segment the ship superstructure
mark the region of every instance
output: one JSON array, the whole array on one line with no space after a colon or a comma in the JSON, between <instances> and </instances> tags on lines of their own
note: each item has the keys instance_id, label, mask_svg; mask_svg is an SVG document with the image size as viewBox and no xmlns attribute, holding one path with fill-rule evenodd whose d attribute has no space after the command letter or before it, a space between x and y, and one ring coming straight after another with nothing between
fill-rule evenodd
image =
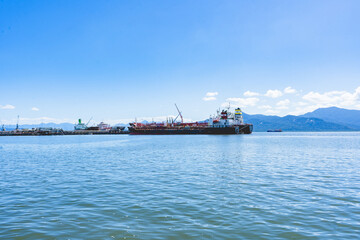
<instances>
[{"instance_id":1,"label":"ship superstructure","mask_svg":"<svg viewBox=\"0 0 360 240\"><path fill-rule=\"evenodd\" d=\"M242 112L240 108L236 108L235 111L235 113L233 113L228 110L223 110L220 112L219 110L218 113L214 117L210 117L209 122L209 126L216 127L220 127L238 125L242 125L244 124L242 114Z\"/></svg>"},{"instance_id":2,"label":"ship superstructure","mask_svg":"<svg viewBox=\"0 0 360 240\"><path fill-rule=\"evenodd\" d=\"M111 130L112 128L110 125L103 122L99 122L101 123L96 126L100 129L98 130L103 130L108 131L106 130Z\"/></svg>"},{"instance_id":3,"label":"ship superstructure","mask_svg":"<svg viewBox=\"0 0 360 240\"><path fill-rule=\"evenodd\" d=\"M184 123L183 118L181 112L177 109L179 113L175 120L169 119L165 122L161 123L155 123L155 122L144 124L135 122L130 124L129 130L131 134L248 134L252 133L253 125L244 123L243 120L242 112L240 108L236 108L234 113L230 112L229 109L218 111L216 115L211 117L206 121L202 122L198 122ZM180 115L181 121L179 122L175 122Z\"/></svg>"},{"instance_id":4,"label":"ship superstructure","mask_svg":"<svg viewBox=\"0 0 360 240\"><path fill-rule=\"evenodd\" d=\"M81 119L78 119L78 123L74 125L74 130L84 130L88 129L88 128L87 124L83 123Z\"/></svg>"},{"instance_id":5,"label":"ship superstructure","mask_svg":"<svg viewBox=\"0 0 360 240\"><path fill-rule=\"evenodd\" d=\"M113 132L122 131L126 128L123 126L115 126L113 127L109 124L102 122L101 122L97 125L89 126L89 124L92 119L91 117L90 119L86 124L81 121L83 120L79 119L78 118L78 123L74 125L74 130L77 131L94 131Z\"/></svg>"}]
</instances>

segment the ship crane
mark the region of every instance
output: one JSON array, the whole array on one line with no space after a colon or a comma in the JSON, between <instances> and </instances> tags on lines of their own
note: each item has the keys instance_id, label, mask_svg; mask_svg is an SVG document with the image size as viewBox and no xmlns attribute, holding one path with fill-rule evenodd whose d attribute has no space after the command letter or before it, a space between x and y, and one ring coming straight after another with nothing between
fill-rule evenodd
<instances>
[{"instance_id":1,"label":"ship crane","mask_svg":"<svg viewBox=\"0 0 360 240\"><path fill-rule=\"evenodd\" d=\"M85 126L87 127L90 122L91 121L93 117L91 117Z\"/></svg>"},{"instance_id":2,"label":"ship crane","mask_svg":"<svg viewBox=\"0 0 360 240\"><path fill-rule=\"evenodd\" d=\"M181 120L181 123L183 123L183 117L179 109L175 103L176 108L178 112L178 113L177 117L173 120L174 123L179 116L180 116Z\"/></svg>"}]
</instances>

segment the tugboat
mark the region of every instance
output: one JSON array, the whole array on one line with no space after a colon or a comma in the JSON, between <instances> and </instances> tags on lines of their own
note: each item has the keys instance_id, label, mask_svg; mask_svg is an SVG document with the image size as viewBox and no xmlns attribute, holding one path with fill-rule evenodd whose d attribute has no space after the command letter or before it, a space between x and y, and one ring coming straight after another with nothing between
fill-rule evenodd
<instances>
[{"instance_id":1,"label":"tugboat","mask_svg":"<svg viewBox=\"0 0 360 240\"><path fill-rule=\"evenodd\" d=\"M268 132L282 132L282 129L270 129L268 130L266 131Z\"/></svg>"},{"instance_id":2,"label":"tugboat","mask_svg":"<svg viewBox=\"0 0 360 240\"><path fill-rule=\"evenodd\" d=\"M175 103L175 105L178 111L178 116L174 120L170 119L165 122L161 123L148 123L146 124L134 122L135 123L130 123L128 128L131 135L154 135L177 134L251 134L253 129L253 124L247 124L243 122L242 112L240 108L235 109L235 113L230 113L229 108L226 110L218 111L216 115L209 118L207 121L201 122L184 123L182 115ZM179 116L181 118L181 122L176 122L176 120Z\"/></svg>"}]
</instances>

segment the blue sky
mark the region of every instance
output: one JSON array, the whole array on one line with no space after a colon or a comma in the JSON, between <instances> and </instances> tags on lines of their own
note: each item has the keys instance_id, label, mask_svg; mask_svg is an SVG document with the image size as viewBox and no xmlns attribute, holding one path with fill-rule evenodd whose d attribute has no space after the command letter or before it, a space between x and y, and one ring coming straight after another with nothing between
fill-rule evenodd
<instances>
[{"instance_id":1,"label":"blue sky","mask_svg":"<svg viewBox=\"0 0 360 240\"><path fill-rule=\"evenodd\" d=\"M241 106L245 112L276 115L299 114L319 107L336 106L360 110L360 1L211 1L11 1L2 0L0 6L0 120L5 123L13 122L19 114L23 123L75 121L79 117L86 119L93 117L95 121L105 120L112 123L139 118L159 118L177 113L173 103L178 103L186 119L199 120L206 118L220 107L230 102L233 107Z\"/></svg>"}]
</instances>

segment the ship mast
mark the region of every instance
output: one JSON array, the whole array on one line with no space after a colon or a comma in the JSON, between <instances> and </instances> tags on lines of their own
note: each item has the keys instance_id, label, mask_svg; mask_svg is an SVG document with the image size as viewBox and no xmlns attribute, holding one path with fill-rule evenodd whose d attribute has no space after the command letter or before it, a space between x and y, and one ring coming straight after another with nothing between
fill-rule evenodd
<instances>
[{"instance_id":1,"label":"ship mast","mask_svg":"<svg viewBox=\"0 0 360 240\"><path fill-rule=\"evenodd\" d=\"M20 129L19 128L19 116L18 114L17 119L16 130Z\"/></svg>"}]
</instances>

